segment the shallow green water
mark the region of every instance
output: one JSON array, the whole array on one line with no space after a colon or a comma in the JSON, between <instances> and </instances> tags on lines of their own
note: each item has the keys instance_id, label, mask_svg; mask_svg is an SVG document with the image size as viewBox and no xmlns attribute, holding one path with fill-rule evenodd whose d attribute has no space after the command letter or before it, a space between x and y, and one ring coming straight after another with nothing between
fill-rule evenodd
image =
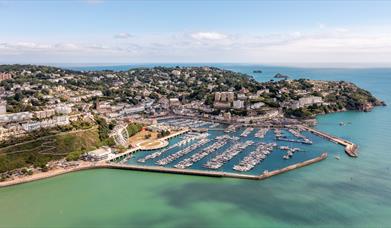
<instances>
[{"instance_id":1,"label":"shallow green water","mask_svg":"<svg viewBox=\"0 0 391 228\"><path fill-rule=\"evenodd\" d=\"M389 107L375 109L372 113L360 113L354 112L333 114L319 117L319 124L318 128L358 143L360 147L360 156L356 160L341 154L341 161L330 157L322 162L262 181L258 181L187 176L118 170L91 170L70 174L36 182L0 189L0 227L113 227L117 226L136 227L144 226L153 227L253 227L322 226L327 227L342 226L369 227L391 225L391 180L390 173L391 111ZM258 77L268 77L276 72L286 73L295 77L304 76L320 79L343 79L355 82L391 104L391 70L380 69L366 70L341 70L277 68L258 68L266 72ZM342 121L353 123L342 127L337 124ZM239 67L231 66L232 69L244 71Z\"/></svg>"}]
</instances>

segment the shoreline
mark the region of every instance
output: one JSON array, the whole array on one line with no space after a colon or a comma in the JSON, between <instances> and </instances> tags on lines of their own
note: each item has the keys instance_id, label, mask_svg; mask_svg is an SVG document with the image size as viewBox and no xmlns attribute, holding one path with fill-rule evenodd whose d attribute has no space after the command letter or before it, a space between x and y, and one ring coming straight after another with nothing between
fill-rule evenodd
<instances>
[{"instance_id":1,"label":"shoreline","mask_svg":"<svg viewBox=\"0 0 391 228\"><path fill-rule=\"evenodd\" d=\"M45 172L40 173L33 175L14 179L7 181L0 182L0 188L12 186L27 183L46 179L70 173L75 172L86 170L99 169L114 169L129 170L142 171L164 173L168 173L186 175L202 176L215 177L223 177L243 179L254 180L263 180L271 177L277 175L299 168L313 164L326 159L328 157L327 153L320 154L320 156L301 162L276 170L265 172L259 175L245 174L216 171L199 170L191 169L183 169L149 166L125 165L102 162L82 162L79 166L67 169L61 168L56 169Z\"/></svg>"}]
</instances>

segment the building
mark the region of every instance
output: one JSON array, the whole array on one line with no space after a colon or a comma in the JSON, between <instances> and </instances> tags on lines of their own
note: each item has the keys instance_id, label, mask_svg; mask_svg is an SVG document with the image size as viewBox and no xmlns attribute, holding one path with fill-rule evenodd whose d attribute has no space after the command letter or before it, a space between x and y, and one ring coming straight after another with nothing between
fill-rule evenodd
<instances>
[{"instance_id":1,"label":"building","mask_svg":"<svg viewBox=\"0 0 391 228\"><path fill-rule=\"evenodd\" d=\"M11 79L12 79L12 75L9 73L0 72L0 81Z\"/></svg>"},{"instance_id":2,"label":"building","mask_svg":"<svg viewBox=\"0 0 391 228\"><path fill-rule=\"evenodd\" d=\"M55 112L58 114L64 114L66 115L71 113L72 112L72 108L68 105L67 105L63 104L65 105L60 105L55 108Z\"/></svg>"},{"instance_id":3,"label":"building","mask_svg":"<svg viewBox=\"0 0 391 228\"><path fill-rule=\"evenodd\" d=\"M231 103L227 102L214 102L214 107L220 109L232 108L231 107Z\"/></svg>"},{"instance_id":4,"label":"building","mask_svg":"<svg viewBox=\"0 0 391 228\"><path fill-rule=\"evenodd\" d=\"M30 112L18 112L20 113L16 113L4 114L0 115L0 123L17 122L29 120L33 117L33 114Z\"/></svg>"},{"instance_id":5,"label":"building","mask_svg":"<svg viewBox=\"0 0 391 228\"><path fill-rule=\"evenodd\" d=\"M170 98L169 101L170 107L180 106L181 104L181 103L178 98Z\"/></svg>"},{"instance_id":6,"label":"building","mask_svg":"<svg viewBox=\"0 0 391 228\"><path fill-rule=\"evenodd\" d=\"M34 117L39 118L37 119L42 119L51 117L55 115L56 113L54 109L49 109L47 110L46 110L34 112Z\"/></svg>"},{"instance_id":7,"label":"building","mask_svg":"<svg viewBox=\"0 0 391 228\"><path fill-rule=\"evenodd\" d=\"M225 113L223 115L224 120L231 120L231 113L229 112Z\"/></svg>"},{"instance_id":8,"label":"building","mask_svg":"<svg viewBox=\"0 0 391 228\"><path fill-rule=\"evenodd\" d=\"M261 89L263 90L259 90L255 93L259 96L265 93L269 93L269 89Z\"/></svg>"},{"instance_id":9,"label":"building","mask_svg":"<svg viewBox=\"0 0 391 228\"><path fill-rule=\"evenodd\" d=\"M215 101L218 102L233 102L234 100L234 93L232 92L216 92L215 95Z\"/></svg>"},{"instance_id":10,"label":"building","mask_svg":"<svg viewBox=\"0 0 391 228\"><path fill-rule=\"evenodd\" d=\"M67 116L56 116L54 117L49 119L41 120L43 121L38 121L30 122L22 124L22 128L26 131L28 132L36 130L43 128L52 128L58 126L64 126L70 124L69 117Z\"/></svg>"},{"instance_id":11,"label":"building","mask_svg":"<svg viewBox=\"0 0 391 228\"><path fill-rule=\"evenodd\" d=\"M245 93L249 93L249 90L245 88L241 88L240 93L247 94Z\"/></svg>"},{"instance_id":12,"label":"building","mask_svg":"<svg viewBox=\"0 0 391 228\"><path fill-rule=\"evenodd\" d=\"M6 110L7 102L5 100L1 100L0 103L0 115L5 114L6 114Z\"/></svg>"},{"instance_id":13,"label":"building","mask_svg":"<svg viewBox=\"0 0 391 228\"><path fill-rule=\"evenodd\" d=\"M246 95L242 93L240 93L237 95L237 99L242 100L243 100L247 99Z\"/></svg>"},{"instance_id":14,"label":"building","mask_svg":"<svg viewBox=\"0 0 391 228\"><path fill-rule=\"evenodd\" d=\"M314 96L308 96L310 97L305 97L301 98L297 101L294 101L291 106L292 109L296 109L307 106L315 104L322 104L323 102L322 97Z\"/></svg>"},{"instance_id":15,"label":"building","mask_svg":"<svg viewBox=\"0 0 391 228\"><path fill-rule=\"evenodd\" d=\"M181 71L177 70L173 70L171 73L176 76L180 76L181 75Z\"/></svg>"},{"instance_id":16,"label":"building","mask_svg":"<svg viewBox=\"0 0 391 228\"><path fill-rule=\"evenodd\" d=\"M264 106L265 104L262 102L258 102L253 104L250 106L250 109L258 109Z\"/></svg>"},{"instance_id":17,"label":"building","mask_svg":"<svg viewBox=\"0 0 391 228\"><path fill-rule=\"evenodd\" d=\"M110 147L104 146L102 147L92 151L88 152L86 158L88 160L94 161L98 161L110 158L113 154Z\"/></svg>"},{"instance_id":18,"label":"building","mask_svg":"<svg viewBox=\"0 0 391 228\"><path fill-rule=\"evenodd\" d=\"M121 116L122 115L125 115L137 113L145 111L145 107L143 105L139 105L137 106L132 106L126 107L120 111Z\"/></svg>"},{"instance_id":19,"label":"building","mask_svg":"<svg viewBox=\"0 0 391 228\"><path fill-rule=\"evenodd\" d=\"M97 101L96 106L96 108L97 112L102 113L111 112L112 108L111 110L111 106L109 102L105 102Z\"/></svg>"},{"instance_id":20,"label":"building","mask_svg":"<svg viewBox=\"0 0 391 228\"><path fill-rule=\"evenodd\" d=\"M233 101L233 108L236 109L243 109L244 107L244 101L240 100L237 100Z\"/></svg>"}]
</instances>

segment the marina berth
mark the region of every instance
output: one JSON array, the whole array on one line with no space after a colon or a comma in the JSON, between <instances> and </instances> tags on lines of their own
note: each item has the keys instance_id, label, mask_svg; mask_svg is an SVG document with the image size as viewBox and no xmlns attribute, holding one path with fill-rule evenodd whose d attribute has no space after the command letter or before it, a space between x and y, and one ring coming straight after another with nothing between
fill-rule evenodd
<instances>
[{"instance_id":1,"label":"marina berth","mask_svg":"<svg viewBox=\"0 0 391 228\"><path fill-rule=\"evenodd\" d=\"M279 148L280 150L284 150L287 151L287 154L282 157L286 160L287 160L291 158L292 158L293 154L296 152L300 151L302 149L298 148L291 148L287 146L280 146Z\"/></svg>"},{"instance_id":2,"label":"marina berth","mask_svg":"<svg viewBox=\"0 0 391 228\"><path fill-rule=\"evenodd\" d=\"M250 127L248 128L247 128L242 132L240 136L242 137L246 137L255 129Z\"/></svg>"},{"instance_id":3,"label":"marina berth","mask_svg":"<svg viewBox=\"0 0 391 228\"><path fill-rule=\"evenodd\" d=\"M248 171L252 169L261 162L272 152L273 148L277 146L277 144L275 143L260 143L256 149L256 150L252 152L242 160L239 164L234 166L233 169L237 171L244 172Z\"/></svg>"},{"instance_id":4,"label":"marina berth","mask_svg":"<svg viewBox=\"0 0 391 228\"><path fill-rule=\"evenodd\" d=\"M256 138L261 138L261 139L265 137L265 136L269 130L268 128L260 128L255 135Z\"/></svg>"},{"instance_id":5,"label":"marina berth","mask_svg":"<svg viewBox=\"0 0 391 228\"><path fill-rule=\"evenodd\" d=\"M179 168L183 169L187 168L191 166L196 162L197 162L208 155L222 147L228 143L228 141L232 139L230 136L224 135L225 136L216 137L216 142L202 150L202 151L193 155L189 158L183 160L177 164L176 163L175 168Z\"/></svg>"},{"instance_id":6,"label":"marina berth","mask_svg":"<svg viewBox=\"0 0 391 228\"><path fill-rule=\"evenodd\" d=\"M255 142L249 140L243 143L237 142L232 146L224 152L218 155L212 159L207 162L204 166L205 167L211 169L217 169L219 168L238 154Z\"/></svg>"},{"instance_id":7,"label":"marina berth","mask_svg":"<svg viewBox=\"0 0 391 228\"><path fill-rule=\"evenodd\" d=\"M312 141L305 136L301 134L300 130L296 130L291 128L287 130L296 137L302 140L302 143L308 144L312 144Z\"/></svg>"},{"instance_id":8,"label":"marina berth","mask_svg":"<svg viewBox=\"0 0 391 228\"><path fill-rule=\"evenodd\" d=\"M182 140L176 144L173 145L163 150L155 152L137 160L137 161L141 163L145 163L148 160L150 160L158 157L170 150L180 146L183 146L195 140L203 139L207 138L209 134L205 133L201 134L193 134L189 133L189 134L184 136Z\"/></svg>"},{"instance_id":9,"label":"marina berth","mask_svg":"<svg viewBox=\"0 0 391 228\"><path fill-rule=\"evenodd\" d=\"M298 131L291 128L288 129L289 132L298 139L295 139L289 138L285 135L283 134L282 130L277 128L274 130L276 139L280 141L284 141L296 143L308 144L310 145L314 143L309 139L303 135Z\"/></svg>"},{"instance_id":10,"label":"marina berth","mask_svg":"<svg viewBox=\"0 0 391 228\"><path fill-rule=\"evenodd\" d=\"M166 165L179 158L193 151L206 144L211 140L208 139L203 139L198 142L189 146L182 150L180 150L180 151L170 155L167 157L157 161L156 164L162 166Z\"/></svg>"},{"instance_id":11,"label":"marina berth","mask_svg":"<svg viewBox=\"0 0 391 228\"><path fill-rule=\"evenodd\" d=\"M274 130L275 136L276 138L280 138L284 136L281 130L282 129L276 128Z\"/></svg>"},{"instance_id":12,"label":"marina berth","mask_svg":"<svg viewBox=\"0 0 391 228\"><path fill-rule=\"evenodd\" d=\"M213 123L213 124L208 127L211 128L216 128L220 126L220 124L218 123Z\"/></svg>"},{"instance_id":13,"label":"marina berth","mask_svg":"<svg viewBox=\"0 0 391 228\"><path fill-rule=\"evenodd\" d=\"M236 131L236 125L230 125L223 131L226 133L228 133Z\"/></svg>"}]
</instances>

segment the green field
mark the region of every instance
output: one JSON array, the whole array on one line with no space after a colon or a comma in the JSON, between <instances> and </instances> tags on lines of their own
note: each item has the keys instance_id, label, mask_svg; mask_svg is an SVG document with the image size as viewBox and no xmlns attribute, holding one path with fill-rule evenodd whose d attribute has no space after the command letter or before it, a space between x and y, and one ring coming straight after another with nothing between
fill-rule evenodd
<instances>
[{"instance_id":1,"label":"green field","mask_svg":"<svg viewBox=\"0 0 391 228\"><path fill-rule=\"evenodd\" d=\"M64 157L70 152L82 150L91 150L100 146L101 142L99 138L98 130L95 128L91 128L91 129L58 134L56 135L42 137L28 142L2 148L0 148L0 173L19 168L31 165L43 167L48 161Z\"/></svg>"}]
</instances>

